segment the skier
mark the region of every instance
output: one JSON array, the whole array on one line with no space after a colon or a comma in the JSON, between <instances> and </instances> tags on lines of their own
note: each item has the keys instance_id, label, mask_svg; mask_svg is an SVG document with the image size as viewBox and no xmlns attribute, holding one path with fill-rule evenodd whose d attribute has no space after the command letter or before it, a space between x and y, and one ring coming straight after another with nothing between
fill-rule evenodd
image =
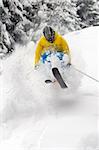
<instances>
[{"instance_id":1,"label":"skier","mask_svg":"<svg viewBox=\"0 0 99 150\"><path fill-rule=\"evenodd\" d=\"M70 51L67 43L64 38L53 30L50 26L46 26L45 28L44 26L43 33L44 36L42 36L37 46L35 53L35 68L38 68L40 59L41 58L43 59L43 63L47 57L49 49L60 53L57 54L59 54L59 58L65 60L63 61L67 61L68 60L67 64L70 64L71 62Z\"/></svg>"},{"instance_id":2,"label":"skier","mask_svg":"<svg viewBox=\"0 0 99 150\"><path fill-rule=\"evenodd\" d=\"M51 53L55 53L56 57L58 57L58 58L62 64L66 64L64 66L70 65L71 63L70 51L67 43L64 38L53 30L50 26L46 26L43 30L43 35L40 40L37 46L35 53L35 69L37 69L39 65L40 60L44 63L48 62L46 66L47 66L46 68L48 71L49 73L49 64L51 64L51 60L48 59L49 56L51 56ZM61 73L59 76L59 72L58 70L54 70L51 68L55 78L56 78L57 78L54 72L54 71L58 73L58 78L60 78L61 78L61 79L62 85L63 83L62 79L61 77ZM50 76L51 80L45 80L46 83L49 83L55 80L55 79L54 80L51 72ZM65 86L66 88L66 85Z\"/></svg>"}]
</instances>

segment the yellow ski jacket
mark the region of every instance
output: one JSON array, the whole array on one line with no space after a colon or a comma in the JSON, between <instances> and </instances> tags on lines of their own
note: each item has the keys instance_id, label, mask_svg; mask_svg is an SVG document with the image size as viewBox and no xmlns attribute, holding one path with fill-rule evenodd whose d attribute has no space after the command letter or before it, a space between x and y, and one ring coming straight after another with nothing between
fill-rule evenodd
<instances>
[{"instance_id":1,"label":"yellow ski jacket","mask_svg":"<svg viewBox=\"0 0 99 150\"><path fill-rule=\"evenodd\" d=\"M35 63L34 61L35 65L38 64L39 61L41 56L45 51L49 50L60 51L68 55L70 59L70 51L67 43L63 38L62 36L57 33L55 33L55 39L53 43L48 42L44 36L42 36L37 46L35 53Z\"/></svg>"}]
</instances>

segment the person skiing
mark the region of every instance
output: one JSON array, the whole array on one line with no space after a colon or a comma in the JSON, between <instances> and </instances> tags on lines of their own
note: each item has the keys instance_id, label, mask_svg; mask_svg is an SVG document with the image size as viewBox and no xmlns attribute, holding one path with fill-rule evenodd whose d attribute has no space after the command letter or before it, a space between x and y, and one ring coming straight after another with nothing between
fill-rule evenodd
<instances>
[{"instance_id":1,"label":"person skiing","mask_svg":"<svg viewBox=\"0 0 99 150\"><path fill-rule=\"evenodd\" d=\"M49 49L54 51L55 53L55 51L58 52L59 55L58 56L62 61L62 58L65 62L66 60L66 63L70 65L71 64L71 60L69 47L65 39L59 34L52 29L53 28L49 26L45 26L43 30L43 35L40 39L37 46L35 53L35 59L34 61L35 69L38 68L40 59L42 58L44 63L48 55L47 53L49 50Z\"/></svg>"}]
</instances>

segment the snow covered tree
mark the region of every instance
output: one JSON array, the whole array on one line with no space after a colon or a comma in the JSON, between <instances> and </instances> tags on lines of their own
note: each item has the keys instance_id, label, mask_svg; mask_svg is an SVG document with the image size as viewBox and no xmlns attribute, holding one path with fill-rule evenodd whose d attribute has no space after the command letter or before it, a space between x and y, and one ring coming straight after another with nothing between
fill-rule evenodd
<instances>
[{"instance_id":1,"label":"snow covered tree","mask_svg":"<svg viewBox=\"0 0 99 150\"><path fill-rule=\"evenodd\" d=\"M62 34L64 34L71 31L79 29L81 29L80 27L80 23L81 23L80 19L76 13L76 5L73 4L65 0L60 0L54 1L56 0L48 1L50 0L45 0L43 4L40 8L39 12L41 12L40 18L41 16L41 22L42 22L46 23L54 28L55 28L55 30Z\"/></svg>"},{"instance_id":2,"label":"snow covered tree","mask_svg":"<svg viewBox=\"0 0 99 150\"><path fill-rule=\"evenodd\" d=\"M2 0L2 5L0 5L0 22L1 20L0 27L1 31L0 36L0 46L1 44L0 52L1 50L3 54L11 52L14 48L14 45L17 43L24 44L28 42L30 34L30 29L32 29L34 27L32 21L31 23L30 19L27 19L27 11L25 12L25 11L26 5L28 8L29 3L27 4L25 5L25 1L24 3L22 3L18 0ZM30 12L28 11L30 17L32 16L32 12ZM5 42L4 37L8 37L7 38L7 39ZM32 6L30 4L30 6L32 10ZM25 15L23 14L25 13ZM6 36L5 35L6 33Z\"/></svg>"},{"instance_id":3,"label":"snow covered tree","mask_svg":"<svg viewBox=\"0 0 99 150\"><path fill-rule=\"evenodd\" d=\"M99 8L98 1L94 0L78 0L77 3L77 13L81 19L83 23L84 22L86 25L86 26L95 25L99 25Z\"/></svg>"},{"instance_id":4,"label":"snow covered tree","mask_svg":"<svg viewBox=\"0 0 99 150\"><path fill-rule=\"evenodd\" d=\"M3 23L5 22L5 18L7 17L5 12L1 7L2 12L3 10L2 16L0 13L0 20L1 18L0 25L0 57L2 57L6 54L12 52L14 48L14 42L11 36L8 31L7 32L6 25ZM5 16L3 16L4 13Z\"/></svg>"},{"instance_id":5,"label":"snow covered tree","mask_svg":"<svg viewBox=\"0 0 99 150\"><path fill-rule=\"evenodd\" d=\"M91 0L1 0L0 3L0 52L1 54L1 50L4 55L9 53L9 52L13 51L15 43L16 44L24 44L28 43L28 41L32 40L35 42L39 39L42 34L42 31L45 25L49 25L51 26L57 31L63 35L71 31L78 30L84 27L92 25L98 25L99 19L99 1ZM7 37L6 41L5 37Z\"/></svg>"}]
</instances>

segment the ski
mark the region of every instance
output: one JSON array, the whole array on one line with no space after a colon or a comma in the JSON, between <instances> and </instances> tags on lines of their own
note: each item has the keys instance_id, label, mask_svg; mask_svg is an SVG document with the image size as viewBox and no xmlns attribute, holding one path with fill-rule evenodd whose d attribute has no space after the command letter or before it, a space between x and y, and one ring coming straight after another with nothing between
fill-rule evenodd
<instances>
[{"instance_id":1,"label":"ski","mask_svg":"<svg viewBox=\"0 0 99 150\"><path fill-rule=\"evenodd\" d=\"M45 83L51 83L53 82L49 79L45 80Z\"/></svg>"},{"instance_id":2,"label":"ski","mask_svg":"<svg viewBox=\"0 0 99 150\"><path fill-rule=\"evenodd\" d=\"M58 82L62 89L63 88L68 88L68 87L64 81L58 69L59 68L52 68L52 72L54 76Z\"/></svg>"}]
</instances>

